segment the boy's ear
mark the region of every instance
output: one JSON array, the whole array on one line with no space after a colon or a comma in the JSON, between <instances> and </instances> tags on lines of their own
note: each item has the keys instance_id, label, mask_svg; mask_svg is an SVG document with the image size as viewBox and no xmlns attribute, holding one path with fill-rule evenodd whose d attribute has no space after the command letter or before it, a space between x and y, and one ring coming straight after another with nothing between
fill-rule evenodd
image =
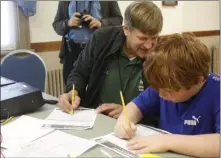
<instances>
[{"instance_id":1,"label":"boy's ear","mask_svg":"<svg viewBox=\"0 0 221 158\"><path fill-rule=\"evenodd\" d=\"M199 84L201 84L205 82L205 79L202 75L199 79Z\"/></svg>"}]
</instances>

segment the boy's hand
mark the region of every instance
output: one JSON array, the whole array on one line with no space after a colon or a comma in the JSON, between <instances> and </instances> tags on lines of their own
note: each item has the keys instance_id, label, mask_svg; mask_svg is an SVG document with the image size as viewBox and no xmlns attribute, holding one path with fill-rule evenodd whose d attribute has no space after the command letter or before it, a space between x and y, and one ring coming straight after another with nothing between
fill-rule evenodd
<instances>
[{"instance_id":1,"label":"boy's hand","mask_svg":"<svg viewBox=\"0 0 221 158\"><path fill-rule=\"evenodd\" d=\"M117 123L114 130L115 135L120 138L125 139L129 139L133 137L136 131L136 126L131 122L128 123L126 120L122 121L117 120L120 122L117 122Z\"/></svg>"},{"instance_id":2,"label":"boy's hand","mask_svg":"<svg viewBox=\"0 0 221 158\"><path fill-rule=\"evenodd\" d=\"M128 149L133 150L138 154L144 154L152 152L167 152L169 150L168 146L168 142L170 142L170 136L172 135L166 134L159 134L155 135L143 137L136 138L130 141L129 142L127 145Z\"/></svg>"}]
</instances>

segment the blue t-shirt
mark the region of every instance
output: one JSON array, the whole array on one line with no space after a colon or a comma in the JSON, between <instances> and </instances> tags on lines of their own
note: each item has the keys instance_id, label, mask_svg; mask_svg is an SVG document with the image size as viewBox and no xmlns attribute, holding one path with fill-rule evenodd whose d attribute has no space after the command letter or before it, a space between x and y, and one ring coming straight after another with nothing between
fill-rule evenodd
<instances>
[{"instance_id":1,"label":"blue t-shirt","mask_svg":"<svg viewBox=\"0 0 221 158\"><path fill-rule=\"evenodd\" d=\"M160 118L159 127L160 128L174 134L183 134L192 135L199 134L216 133L220 133L220 77L216 75L211 73L200 91L194 96L188 100L184 102L180 103L176 103L169 101L163 99L159 97L159 93L151 88L148 88L132 101L137 105L138 109L142 112L143 116L155 116Z\"/></svg>"}]
</instances>

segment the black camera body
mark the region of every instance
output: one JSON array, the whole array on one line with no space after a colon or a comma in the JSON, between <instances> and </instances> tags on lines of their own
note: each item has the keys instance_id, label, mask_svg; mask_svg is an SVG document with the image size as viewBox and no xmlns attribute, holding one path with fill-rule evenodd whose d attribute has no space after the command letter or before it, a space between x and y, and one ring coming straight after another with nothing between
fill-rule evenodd
<instances>
[{"instance_id":1,"label":"black camera body","mask_svg":"<svg viewBox=\"0 0 221 158\"><path fill-rule=\"evenodd\" d=\"M80 17L80 25L84 26L82 25L89 27L89 25L91 21L89 20L90 21L85 21L83 18L84 15L91 15L91 13L89 11L85 10L83 12L82 11L78 17L79 19Z\"/></svg>"}]
</instances>

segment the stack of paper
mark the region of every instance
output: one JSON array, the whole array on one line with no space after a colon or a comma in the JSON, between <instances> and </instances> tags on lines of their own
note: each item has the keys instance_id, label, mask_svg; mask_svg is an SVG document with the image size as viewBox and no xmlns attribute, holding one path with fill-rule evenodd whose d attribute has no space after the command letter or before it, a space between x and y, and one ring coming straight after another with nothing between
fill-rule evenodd
<instances>
[{"instance_id":1,"label":"stack of paper","mask_svg":"<svg viewBox=\"0 0 221 158\"><path fill-rule=\"evenodd\" d=\"M122 155L122 156L129 157L138 157L140 156L134 153L134 152L129 150L126 146L128 142L128 140L122 139L119 138L114 135L114 133L111 133L104 136L95 138L94 140L99 144L112 150ZM158 134L162 134L162 132L167 133L169 132L164 131L159 130L161 129L150 128L139 125L137 125L137 130L134 137L131 139L142 136L146 136Z\"/></svg>"},{"instance_id":2,"label":"stack of paper","mask_svg":"<svg viewBox=\"0 0 221 158\"><path fill-rule=\"evenodd\" d=\"M5 156L8 157L75 157L79 156L83 153L88 150L95 145L96 145L96 142L77 137L69 134L64 133L60 131L54 131L52 133L32 142L25 146L22 150L14 152L12 151L8 151L4 152Z\"/></svg>"},{"instance_id":3,"label":"stack of paper","mask_svg":"<svg viewBox=\"0 0 221 158\"><path fill-rule=\"evenodd\" d=\"M53 131L52 129L44 129L42 128L43 122L43 120L23 115L14 121L5 125L1 127L2 139L1 147L8 148L6 149L11 149L20 148L26 144L36 139L49 133Z\"/></svg>"},{"instance_id":4,"label":"stack of paper","mask_svg":"<svg viewBox=\"0 0 221 158\"><path fill-rule=\"evenodd\" d=\"M55 108L51 113L45 120L43 127L58 129L88 129L93 127L97 115L95 110L94 109L80 108L75 110L73 115L66 113L62 111L58 108Z\"/></svg>"}]
</instances>

